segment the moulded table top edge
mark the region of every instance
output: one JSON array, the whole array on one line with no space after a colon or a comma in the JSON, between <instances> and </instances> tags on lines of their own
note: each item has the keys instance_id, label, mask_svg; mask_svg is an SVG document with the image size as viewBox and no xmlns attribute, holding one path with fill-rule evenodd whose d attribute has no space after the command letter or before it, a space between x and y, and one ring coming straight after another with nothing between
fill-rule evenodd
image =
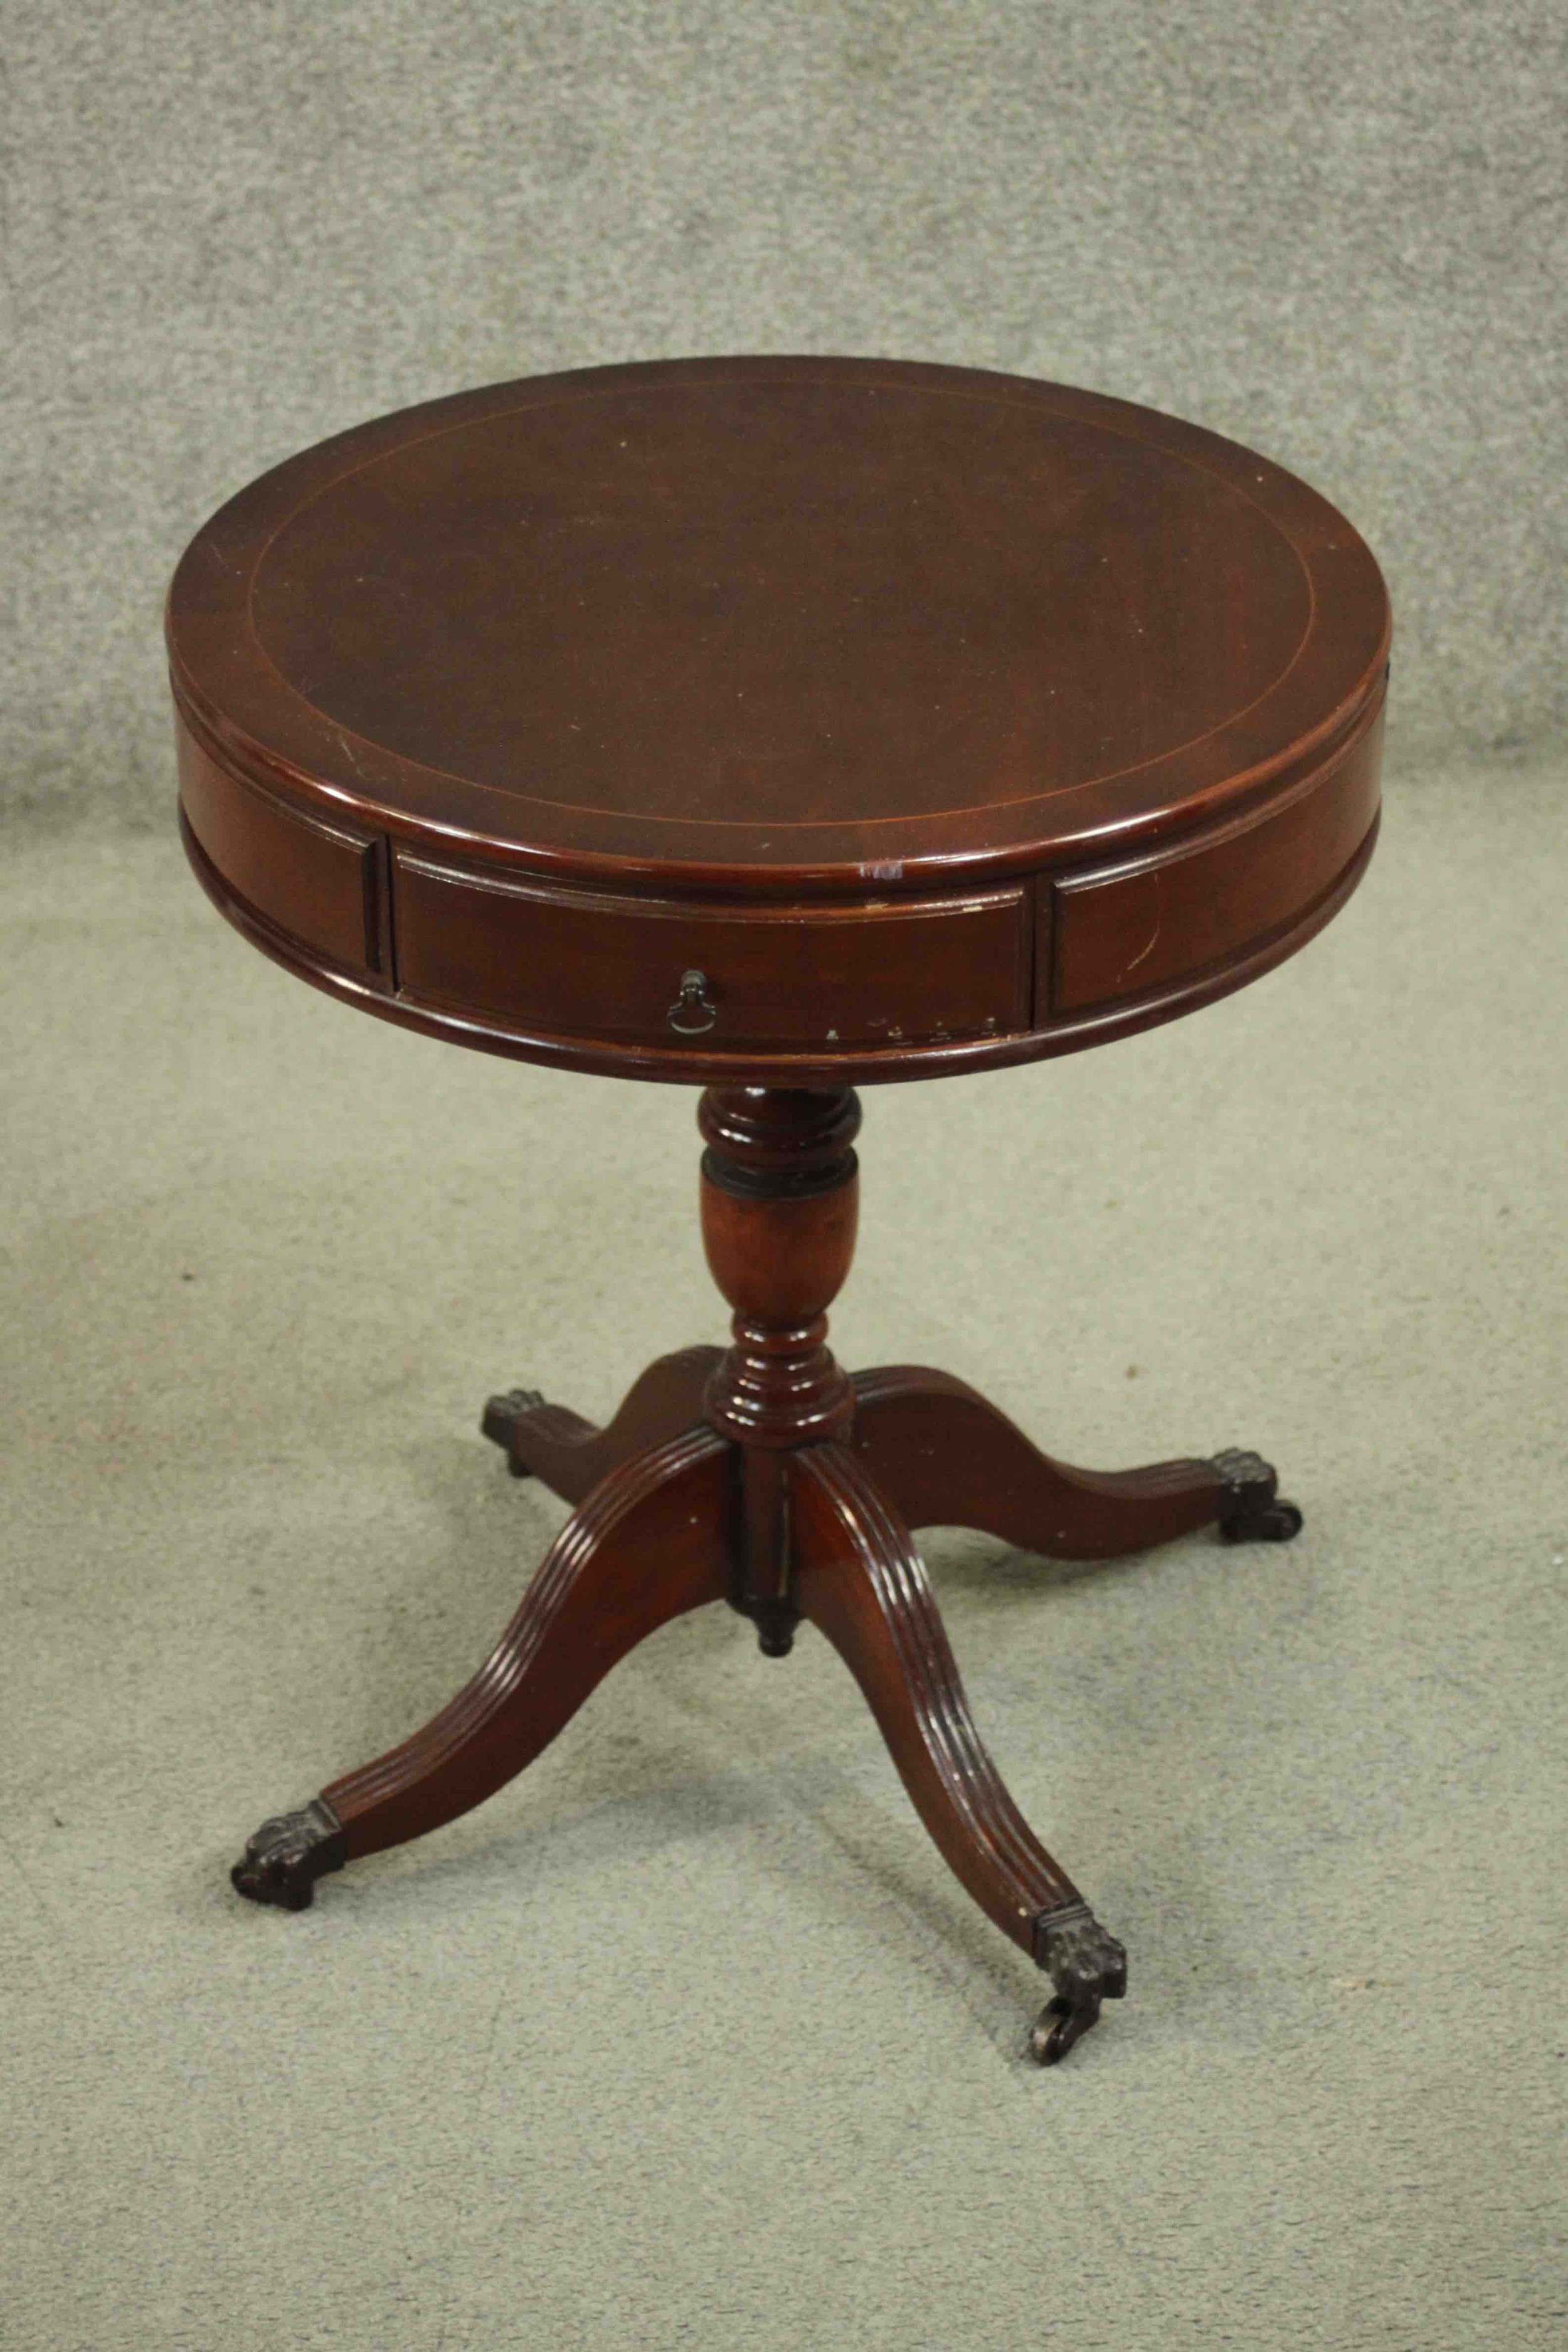
<instances>
[{"instance_id":1,"label":"moulded table top edge","mask_svg":"<svg viewBox=\"0 0 1568 2352\"><path fill-rule=\"evenodd\" d=\"M591 884L641 879L700 889L864 891L868 883L902 888L1052 868L1160 841L1264 799L1326 756L1381 692L1389 637L1386 594L1371 552L1339 512L1294 476L1204 430L1107 397L984 373L903 362L809 359L640 362L458 394L346 432L273 469L229 502L192 541L171 589L167 621L175 686L240 773L403 838ZM239 593L259 561L256 511L284 495L290 514L316 476L331 481L343 453L395 449L418 419L437 431L552 397L645 383L721 383L734 380L915 384L1148 433L1227 481L1245 469L1308 518L1313 563L1337 557L1377 625L1326 708L1320 678L1277 679L1261 711L1240 713L1207 736L1152 761L1138 775L1095 778L1043 795L1023 807L959 811L950 822L931 814L730 828L699 822L645 824L609 812L597 830L592 811L571 811L575 840L553 838L547 807L476 778L450 776L366 740L310 708L247 637ZM1300 729L1279 736L1279 696L1302 695ZM758 837L774 830L786 837L759 855ZM221 679L220 705L195 673Z\"/></svg>"}]
</instances>

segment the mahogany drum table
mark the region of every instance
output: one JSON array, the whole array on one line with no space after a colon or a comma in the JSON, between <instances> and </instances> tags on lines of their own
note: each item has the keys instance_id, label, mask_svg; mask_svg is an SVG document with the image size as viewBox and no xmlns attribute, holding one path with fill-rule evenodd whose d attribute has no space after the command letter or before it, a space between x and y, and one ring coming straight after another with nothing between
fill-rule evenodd
<instances>
[{"instance_id":1,"label":"mahogany drum table","mask_svg":"<svg viewBox=\"0 0 1568 2352\"><path fill-rule=\"evenodd\" d=\"M1054 2062L1126 1988L1126 1955L1020 1815L976 1733L910 1528L959 1523L1058 1559L1110 1558L1212 1524L1229 1540L1289 1538L1301 1524L1262 1459L1239 1450L1105 1475L1058 1465L957 1378L905 1365L847 1376L826 1347L826 1311L848 1271L856 1229L858 1086L993 1068L1085 1047L1168 1020L1247 982L1310 940L1355 887L1374 845L1390 612L1377 565L1349 522L1298 478L1215 435L1105 396L948 366L804 358L664 362L538 378L442 399L345 433L279 466L220 509L183 556L168 610L185 847L208 894L252 942L320 989L439 1039L568 1068L700 1086L702 1234L734 1337L656 1361L604 1429L521 1387L490 1399L482 1423L517 1475L536 1475L576 1507L488 1662L428 1726L253 1835L233 1877L242 1895L297 1910L323 1874L477 1806L542 1750L617 1659L679 1612L725 1601L782 1656L803 1617L821 1629L858 1677L914 1804L958 1878L1050 1981L1032 2050Z\"/></svg>"}]
</instances>

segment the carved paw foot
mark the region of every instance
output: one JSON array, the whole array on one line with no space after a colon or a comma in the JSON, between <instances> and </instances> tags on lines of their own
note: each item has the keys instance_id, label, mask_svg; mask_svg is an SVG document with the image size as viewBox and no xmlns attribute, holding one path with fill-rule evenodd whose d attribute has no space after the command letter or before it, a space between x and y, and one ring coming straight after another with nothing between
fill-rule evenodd
<instances>
[{"instance_id":1,"label":"carved paw foot","mask_svg":"<svg viewBox=\"0 0 1568 2352\"><path fill-rule=\"evenodd\" d=\"M1212 1465L1235 1497L1234 1505L1218 1522L1222 1539L1230 1543L1258 1540L1287 1541L1299 1533L1304 1522L1299 1507L1276 1496L1277 1475L1272 1466L1253 1453L1231 1448L1213 1457Z\"/></svg>"},{"instance_id":2,"label":"carved paw foot","mask_svg":"<svg viewBox=\"0 0 1568 2352\"><path fill-rule=\"evenodd\" d=\"M237 1892L254 1901L298 1912L312 1905L315 1879L342 1867L346 1858L342 1831L335 1814L321 1799L298 1811L268 1820L248 1839L243 1857L231 1870L231 1881Z\"/></svg>"},{"instance_id":3,"label":"carved paw foot","mask_svg":"<svg viewBox=\"0 0 1568 2352\"><path fill-rule=\"evenodd\" d=\"M513 1476L525 1477L532 1475L528 1466L517 1458L510 1443L512 1425L521 1417L543 1406L545 1402L542 1392L518 1388L488 1399L481 1421L481 1433L507 1451L509 1467Z\"/></svg>"},{"instance_id":4,"label":"carved paw foot","mask_svg":"<svg viewBox=\"0 0 1568 2352\"><path fill-rule=\"evenodd\" d=\"M1100 1927L1087 1905L1079 1904L1039 1916L1035 1925L1035 1957L1056 1988L1055 1997L1041 2012L1031 2032L1030 2053L1040 2064L1055 2064L1099 2019L1102 2000L1122 1998L1128 1982L1125 1948Z\"/></svg>"}]
</instances>

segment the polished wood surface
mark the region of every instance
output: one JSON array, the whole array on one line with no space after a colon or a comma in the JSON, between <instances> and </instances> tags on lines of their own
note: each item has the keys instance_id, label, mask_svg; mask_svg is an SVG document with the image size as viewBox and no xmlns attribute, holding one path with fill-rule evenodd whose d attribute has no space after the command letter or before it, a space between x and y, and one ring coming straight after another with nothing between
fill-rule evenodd
<instances>
[{"instance_id":1,"label":"polished wood surface","mask_svg":"<svg viewBox=\"0 0 1568 2352\"><path fill-rule=\"evenodd\" d=\"M1208 1458L1183 1458L1109 1475L1076 1469L1043 1454L998 1409L961 1381L931 1368L896 1366L856 1375L853 1447L867 1474L911 1527L954 1523L985 1531L1022 1549L1065 1559L1104 1559L1133 1552L1215 1523L1230 1540L1299 1533L1300 1514L1275 1499L1272 1472L1258 1457L1237 1452Z\"/></svg>"},{"instance_id":2,"label":"polished wood surface","mask_svg":"<svg viewBox=\"0 0 1568 2352\"><path fill-rule=\"evenodd\" d=\"M611 1667L642 1639L675 1616L725 1595L728 1568L722 1505L725 1446L713 1432L699 1428L627 1459L597 1484L556 1539L502 1640L466 1688L420 1732L375 1763L333 1782L321 1796L342 1824L350 1854L363 1854L424 1833L479 1803L547 1746Z\"/></svg>"},{"instance_id":3,"label":"polished wood surface","mask_svg":"<svg viewBox=\"0 0 1568 2352\"><path fill-rule=\"evenodd\" d=\"M1307 486L1237 444L1127 403L1022 379L905 362L787 358L657 362L497 385L377 421L287 461L215 515L182 559L167 614L187 846L212 897L254 941L318 985L381 1015L481 1049L644 1077L816 1086L932 1075L1060 1053L1171 1017L1250 979L1308 940L1355 886L1374 839L1389 608L1376 565L1351 525Z\"/></svg>"},{"instance_id":4,"label":"polished wood surface","mask_svg":"<svg viewBox=\"0 0 1568 2352\"><path fill-rule=\"evenodd\" d=\"M565 1407L547 1403L542 1392L518 1389L490 1398L482 1421L483 1433L503 1447L513 1476L537 1475L555 1493L574 1503L583 1500L613 1468L700 1422L708 1382L725 1352L717 1347L694 1347L655 1360L638 1379L608 1424L599 1427Z\"/></svg>"},{"instance_id":5,"label":"polished wood surface","mask_svg":"<svg viewBox=\"0 0 1568 2352\"><path fill-rule=\"evenodd\" d=\"M973 1721L911 1527L964 1523L1048 1556L1100 1559L1212 1525L1226 1541L1289 1540L1301 1526L1266 1462L1242 1449L1107 1475L1056 1463L963 1381L915 1366L847 1376L827 1345L827 1310L850 1269L858 1220L857 1082L937 1076L1068 1051L1171 1018L1249 981L1312 937L1355 887L1374 845L1390 614L1375 562L1345 519L1279 467L1199 429L1103 396L975 372L883 362L785 358L660 362L496 386L380 420L306 452L246 489L197 533L176 574L167 612L185 846L204 887L247 939L311 982L380 1016L479 1049L620 1075L700 1083L702 1243L732 1319L730 1344L659 1359L603 1429L524 1387L491 1397L482 1424L516 1475L535 1475L576 1506L489 1661L422 1731L255 1832L232 1876L245 1895L298 1910L328 1872L451 1821L537 1757L618 1659L675 1614L722 1600L782 1658L805 1623L824 1633L860 1683L913 1803L960 1881L1052 1985L1029 2047L1052 2064L1126 1991L1127 1956L1015 1805Z\"/></svg>"}]
</instances>

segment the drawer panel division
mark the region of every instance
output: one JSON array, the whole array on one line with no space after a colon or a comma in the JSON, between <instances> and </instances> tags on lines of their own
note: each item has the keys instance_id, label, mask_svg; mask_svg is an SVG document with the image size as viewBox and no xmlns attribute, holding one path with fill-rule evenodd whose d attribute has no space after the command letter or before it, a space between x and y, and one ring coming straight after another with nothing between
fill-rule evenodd
<instances>
[{"instance_id":1,"label":"drawer panel division","mask_svg":"<svg viewBox=\"0 0 1568 2352\"><path fill-rule=\"evenodd\" d=\"M1037 1024L1068 1013L1144 996L1233 960L1307 913L1345 867L1369 832L1379 805L1381 711L1341 752L1289 799L1193 841L1108 868L1061 877L1053 885L1054 973L1046 966L1039 974Z\"/></svg>"},{"instance_id":2,"label":"drawer panel division","mask_svg":"<svg viewBox=\"0 0 1568 2352\"><path fill-rule=\"evenodd\" d=\"M233 776L216 761L182 719L178 729L180 798L191 833L221 881L257 914L332 964L358 973L378 975L384 970L380 906L383 846L379 838L300 814L271 795Z\"/></svg>"}]
</instances>

